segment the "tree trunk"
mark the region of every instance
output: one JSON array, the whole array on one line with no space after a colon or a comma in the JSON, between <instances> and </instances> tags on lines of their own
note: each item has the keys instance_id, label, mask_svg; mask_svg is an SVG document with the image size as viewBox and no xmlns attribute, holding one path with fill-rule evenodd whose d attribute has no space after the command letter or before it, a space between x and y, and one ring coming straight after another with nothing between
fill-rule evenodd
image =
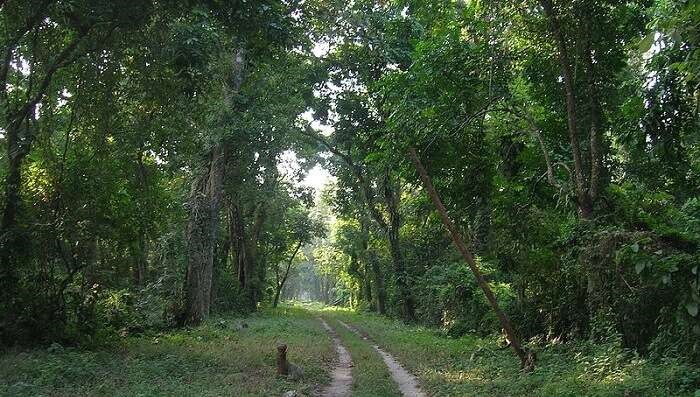
<instances>
[{"instance_id":1,"label":"tree trunk","mask_svg":"<svg viewBox=\"0 0 700 397\"><path fill-rule=\"evenodd\" d=\"M580 147L580 140L577 122L576 100L574 90L574 86L569 54L565 39L558 19L552 5L551 0L539 0L549 21L550 27L555 40L558 51L557 55L561 70L564 84L565 96L567 112L567 123L571 149L574 165L574 183L577 200L581 218L589 220L592 216L592 203L586 185L586 179L583 168Z\"/></svg>"},{"instance_id":2,"label":"tree trunk","mask_svg":"<svg viewBox=\"0 0 700 397\"><path fill-rule=\"evenodd\" d=\"M595 64L591 47L592 25L589 14L585 13L583 17L584 39L581 55L584 65L583 70L586 80L586 94L588 98L588 106L590 125L589 145L590 155L590 173L586 183L586 176L581 164L581 156L579 145L576 105L570 57L563 32L551 0L540 0L546 16L558 50L558 57L564 82L566 101L568 126L572 153L574 160L574 170L575 186L580 220L587 221L594 218L594 206L599 194L603 169L602 159L601 118L600 102L596 85ZM591 258L582 258L586 265L588 301L591 316L601 307L598 302L601 295L601 287L600 275L597 270L590 265Z\"/></svg>"},{"instance_id":3,"label":"tree trunk","mask_svg":"<svg viewBox=\"0 0 700 397\"><path fill-rule=\"evenodd\" d=\"M478 284L484 293L488 301L498 318L512 348L521 361L521 365L524 370L531 371L534 367L534 355L523 348L509 318L506 314L500 307L491 289L480 270L473 257L466 245L460 233L450 218L434 187L430 178L422 164L414 148L409 148L409 156L417 171L423 184L438 212L445 226L450 233L455 244L472 271L476 279Z\"/></svg>"},{"instance_id":4,"label":"tree trunk","mask_svg":"<svg viewBox=\"0 0 700 397\"><path fill-rule=\"evenodd\" d=\"M247 246L248 250L248 256L246 274L248 278L246 282L246 288L244 291L244 295L248 302L249 310L255 310L257 304L260 300L264 281L264 274L261 270L257 253L257 248L264 222L266 218L266 212L263 203L257 205L255 213L255 219L251 231L249 241Z\"/></svg>"},{"instance_id":5,"label":"tree trunk","mask_svg":"<svg viewBox=\"0 0 700 397\"><path fill-rule=\"evenodd\" d=\"M361 232L361 244L359 256L362 264L363 278L363 299L371 305L372 305L373 301L372 287L371 266L369 262L369 228L368 223L365 217L360 218Z\"/></svg>"},{"instance_id":6,"label":"tree trunk","mask_svg":"<svg viewBox=\"0 0 700 397\"><path fill-rule=\"evenodd\" d=\"M387 233L395 275L395 280L402 309L402 314L405 321L413 322L415 319L415 308L413 298L409 289L408 276L406 271L400 244L400 238L399 234L401 225L401 221L398 207L399 197L399 193L394 191L388 176L386 174L384 190L385 200L389 214L389 223Z\"/></svg>"},{"instance_id":7,"label":"tree trunk","mask_svg":"<svg viewBox=\"0 0 700 397\"><path fill-rule=\"evenodd\" d=\"M223 196L223 181L228 158L226 142L218 141L208 154L205 171L195 177L190 195L189 206L189 218L187 230L187 251L188 265L186 277L185 296L185 322L191 324L198 324L209 315L213 272L213 264L216 246L216 238L219 222L220 203ZM239 93L244 75L244 48L239 48L233 55L230 73L224 84L224 111L230 111L235 105L234 96Z\"/></svg>"},{"instance_id":8,"label":"tree trunk","mask_svg":"<svg viewBox=\"0 0 700 397\"><path fill-rule=\"evenodd\" d=\"M277 307L280 299L280 295L282 288L283 287L277 286L275 292L274 296L273 303L272 307L275 308Z\"/></svg>"},{"instance_id":9,"label":"tree trunk","mask_svg":"<svg viewBox=\"0 0 700 397\"><path fill-rule=\"evenodd\" d=\"M292 254L288 260L285 272L279 283L277 283L273 303L273 307L277 307L279 300L280 294L287 280L293 261L301 247L302 243L300 240Z\"/></svg>"},{"instance_id":10,"label":"tree trunk","mask_svg":"<svg viewBox=\"0 0 700 397\"><path fill-rule=\"evenodd\" d=\"M384 281L383 276L376 254L369 246L369 224L370 220L364 216L360 218L363 237L363 259L365 263L366 284L368 289L367 294L368 301L374 304L378 313L382 315L386 313L386 292L384 286ZM374 293L372 295L372 284L373 284Z\"/></svg>"},{"instance_id":11,"label":"tree trunk","mask_svg":"<svg viewBox=\"0 0 700 397\"><path fill-rule=\"evenodd\" d=\"M377 312L382 315L386 314L386 292L384 286L384 282L383 277L377 258L376 259L373 253L369 259L371 266L375 287L375 293L377 308Z\"/></svg>"},{"instance_id":12,"label":"tree trunk","mask_svg":"<svg viewBox=\"0 0 700 397\"><path fill-rule=\"evenodd\" d=\"M208 160L208 169L195 178L190 196L189 204L190 216L187 229L187 251L188 265L186 277L185 306L185 322L189 324L198 324L209 315L214 254L219 217L219 206L223 191L224 158L222 145L217 145L212 150Z\"/></svg>"},{"instance_id":13,"label":"tree trunk","mask_svg":"<svg viewBox=\"0 0 700 397\"><path fill-rule=\"evenodd\" d=\"M145 283L147 268L147 243L145 234L142 230L139 234L138 240L132 245L132 269L134 285L141 286Z\"/></svg>"},{"instance_id":14,"label":"tree trunk","mask_svg":"<svg viewBox=\"0 0 700 397\"><path fill-rule=\"evenodd\" d=\"M263 204L258 204L255 210L255 221L248 232L245 227L246 221L243 217L243 212L238 203L232 200L231 217L231 224L232 236L231 241L235 248L234 249L238 271L237 275L241 292L241 298L243 305L250 310L254 310L260 297L262 284L260 269L257 268L257 246L265 219L266 213Z\"/></svg>"},{"instance_id":15,"label":"tree trunk","mask_svg":"<svg viewBox=\"0 0 700 397\"><path fill-rule=\"evenodd\" d=\"M371 273L370 266L365 259L363 269L363 297L366 302L371 305L373 301L372 287L371 282Z\"/></svg>"},{"instance_id":16,"label":"tree trunk","mask_svg":"<svg viewBox=\"0 0 700 397\"><path fill-rule=\"evenodd\" d=\"M598 196L603 165L602 162L602 141L601 136L602 130L601 109L596 82L595 64L593 58L593 51L591 47L592 25L589 14L585 18L585 23L586 37L583 56L586 68L584 68L587 84L587 93L589 101L590 125L590 134L589 138L591 165L590 170L590 177L588 195L593 206Z\"/></svg>"},{"instance_id":17,"label":"tree trunk","mask_svg":"<svg viewBox=\"0 0 700 397\"><path fill-rule=\"evenodd\" d=\"M235 260L237 271L237 278L239 286L242 290L246 288L247 279L248 279L247 273L248 265L245 231L244 222L241 211L238 203L232 202L229 209L230 214L229 223L230 223L231 237L230 241L231 245L231 249L235 254Z\"/></svg>"},{"instance_id":18,"label":"tree trunk","mask_svg":"<svg viewBox=\"0 0 700 397\"><path fill-rule=\"evenodd\" d=\"M132 253L133 259L133 281L136 286L142 286L145 282L147 267L147 252L146 224L145 220L140 219L138 223L137 238L132 247L136 251ZM136 162L137 166L135 172L136 185L141 198L145 197L148 193L147 191L148 187L148 177L147 170L143 161L143 142L139 151L136 157Z\"/></svg>"},{"instance_id":19,"label":"tree trunk","mask_svg":"<svg viewBox=\"0 0 700 397\"><path fill-rule=\"evenodd\" d=\"M15 278L15 264L11 263L16 261L18 249L21 244L17 228L17 219L21 205L21 170L23 161L29 152L29 144L22 145L20 141L20 127L30 128L24 124L18 126L11 123L8 127L6 134L8 166L5 182L5 203L0 224L0 277L6 284L1 286L3 291L11 287Z\"/></svg>"}]
</instances>

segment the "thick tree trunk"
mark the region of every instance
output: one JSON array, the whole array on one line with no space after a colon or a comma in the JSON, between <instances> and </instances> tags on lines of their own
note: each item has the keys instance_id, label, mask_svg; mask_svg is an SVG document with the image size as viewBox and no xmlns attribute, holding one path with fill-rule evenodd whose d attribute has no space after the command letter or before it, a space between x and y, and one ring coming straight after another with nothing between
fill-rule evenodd
<instances>
[{"instance_id":1,"label":"thick tree trunk","mask_svg":"<svg viewBox=\"0 0 700 397\"><path fill-rule=\"evenodd\" d=\"M209 315L214 254L219 218L219 205L223 193L224 157L222 145L216 145L209 156L207 170L195 178L190 196L189 204L190 216L187 229L187 251L188 265L186 277L185 302L185 321L189 324L198 324Z\"/></svg>"},{"instance_id":2,"label":"thick tree trunk","mask_svg":"<svg viewBox=\"0 0 700 397\"><path fill-rule=\"evenodd\" d=\"M213 264L216 246L216 236L219 224L220 203L223 196L223 183L228 156L225 142L219 140L209 152L205 171L196 176L191 191L189 203L189 218L187 230L187 249L188 265L186 277L185 296L185 322L192 324L197 324L207 317L210 309L213 272ZM239 92L244 78L244 50L240 47L233 55L230 73L224 84L224 95L225 111L230 111L235 104L234 98Z\"/></svg>"},{"instance_id":3,"label":"thick tree trunk","mask_svg":"<svg viewBox=\"0 0 700 397\"><path fill-rule=\"evenodd\" d=\"M420 161L417 153L413 147L409 151L409 157L417 170L424 187L428 193L440 216L445 226L450 233L455 244L472 271L476 279L478 284L484 293L490 305L497 316L512 348L521 361L522 368L528 371L534 370L534 355L523 348L509 318L499 305L494 294L485 279L463 239L461 235L447 213L446 209L440 199L427 172Z\"/></svg>"},{"instance_id":4,"label":"thick tree trunk","mask_svg":"<svg viewBox=\"0 0 700 397\"><path fill-rule=\"evenodd\" d=\"M257 205L255 213L255 218L250 235L250 240L248 243L248 257L246 273L247 277L246 288L244 291L244 295L248 301L250 310L255 310L257 304L260 300L264 281L264 272L259 265L259 259L257 253L257 249L264 222L266 218L266 213L263 203Z\"/></svg>"},{"instance_id":5,"label":"thick tree trunk","mask_svg":"<svg viewBox=\"0 0 700 397\"><path fill-rule=\"evenodd\" d=\"M596 82L595 63L593 57L593 51L591 47L592 28L590 18L590 16L585 16L585 22L586 38L584 52L585 72L587 84L587 93L589 102L590 124L590 134L589 138L591 163L588 195L592 204L594 204L598 196L601 182L602 166L602 141L601 136L602 130L601 109Z\"/></svg>"}]
</instances>

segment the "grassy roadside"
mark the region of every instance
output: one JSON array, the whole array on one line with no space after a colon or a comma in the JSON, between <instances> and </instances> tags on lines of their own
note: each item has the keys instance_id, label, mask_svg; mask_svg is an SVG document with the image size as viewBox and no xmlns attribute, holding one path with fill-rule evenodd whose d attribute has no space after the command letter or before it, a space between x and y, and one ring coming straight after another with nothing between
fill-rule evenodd
<instances>
[{"instance_id":1,"label":"grassy roadside","mask_svg":"<svg viewBox=\"0 0 700 397\"><path fill-rule=\"evenodd\" d=\"M402 364L419 378L422 387L433 396L654 396L699 396L695 389L700 388L700 369L676 360L654 362L640 358L613 345L594 345L587 343L568 344L543 348L538 351L538 366L534 373L527 375L519 374L517 363L510 350L499 350L494 339L467 336L457 339L447 338L435 330L412 326L371 314L356 314L346 310L331 310L332 316L347 322L369 333L378 344L397 357Z\"/></svg>"},{"instance_id":2,"label":"grassy roadside","mask_svg":"<svg viewBox=\"0 0 700 397\"><path fill-rule=\"evenodd\" d=\"M244 318L228 317L214 318L200 327L175 331L151 336L128 337L113 347L92 351L56 347L47 349L7 352L0 356L0 395L17 396L86 396L90 395L133 396L175 395L184 396L275 396L291 389L307 393L329 382L328 369L336 356L330 339L316 318L307 311L299 308L282 308L277 310L267 310ZM306 373L303 380L294 383L275 374L275 346L279 339L289 345L289 359L301 365Z\"/></svg>"},{"instance_id":3,"label":"grassy roadside","mask_svg":"<svg viewBox=\"0 0 700 397\"><path fill-rule=\"evenodd\" d=\"M332 315L328 316L324 315L328 322L335 330L350 353L354 364L352 371L353 380L352 391L353 397L378 397L376 396L388 397L401 396L399 389L393 380L385 364L382 359L369 343L363 340L340 324Z\"/></svg>"}]
</instances>

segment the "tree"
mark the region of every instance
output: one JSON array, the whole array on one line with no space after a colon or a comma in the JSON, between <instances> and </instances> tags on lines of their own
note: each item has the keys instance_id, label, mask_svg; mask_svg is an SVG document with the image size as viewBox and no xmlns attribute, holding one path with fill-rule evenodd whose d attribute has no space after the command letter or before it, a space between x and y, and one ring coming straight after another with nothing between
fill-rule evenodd
<instances>
[{"instance_id":1,"label":"tree","mask_svg":"<svg viewBox=\"0 0 700 397\"><path fill-rule=\"evenodd\" d=\"M311 218L311 214L303 207L297 206L293 206L286 209L282 224L276 231L279 235L277 245L280 253L286 254L287 257L283 259L283 255L278 255L281 260L272 260L275 274L274 293L272 304L273 307L277 307L282 289L284 288L295 260L302 246L325 234L324 225L318 220Z\"/></svg>"}]
</instances>

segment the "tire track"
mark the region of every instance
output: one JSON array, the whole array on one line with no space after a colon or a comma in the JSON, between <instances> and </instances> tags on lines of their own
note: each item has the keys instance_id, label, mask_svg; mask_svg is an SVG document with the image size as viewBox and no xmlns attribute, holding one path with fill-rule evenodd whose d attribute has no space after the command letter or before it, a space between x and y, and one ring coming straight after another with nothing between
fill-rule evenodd
<instances>
[{"instance_id":1,"label":"tire track","mask_svg":"<svg viewBox=\"0 0 700 397\"><path fill-rule=\"evenodd\" d=\"M342 343L338 335L333 328L328 325L323 319L319 317L320 322L332 338L338 357L338 362L334 368L332 374L332 383L322 391L322 396L331 397L349 397L351 394L352 378L352 371L351 369L353 365L351 357L347 349Z\"/></svg>"},{"instance_id":2,"label":"tire track","mask_svg":"<svg viewBox=\"0 0 700 397\"><path fill-rule=\"evenodd\" d=\"M338 320L339 323L358 336L371 344L374 349L378 352L383 359L390 372L392 377L397 384L404 397L427 397L427 395L421 390L416 377L409 372L390 354L383 350L365 335L361 334L358 330L342 321Z\"/></svg>"}]
</instances>

